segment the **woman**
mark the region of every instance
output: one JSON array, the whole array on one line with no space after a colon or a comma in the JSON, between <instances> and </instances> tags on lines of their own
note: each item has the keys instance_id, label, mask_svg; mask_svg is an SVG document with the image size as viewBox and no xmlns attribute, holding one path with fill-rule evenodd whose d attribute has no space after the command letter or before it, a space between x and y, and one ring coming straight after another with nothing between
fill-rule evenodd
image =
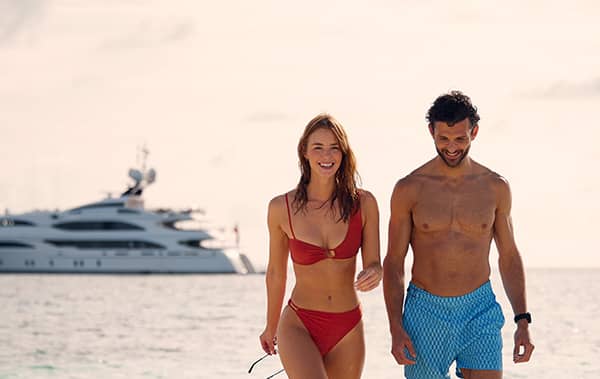
<instances>
[{"instance_id":1,"label":"woman","mask_svg":"<svg viewBox=\"0 0 600 379\"><path fill-rule=\"evenodd\" d=\"M376 288L382 277L379 240L379 217L376 199L368 192L356 188L356 163L345 132L337 120L327 114L320 114L308 123L298 145L301 177L296 189L271 200L268 211L268 223L270 238L269 260L266 277L268 299L266 328L259 338L265 353L274 354L277 345L283 366L290 379L343 379L359 378L363 367L365 351L360 308L356 290L367 291ZM296 280L288 305L281 311L285 290L288 254L291 254ZM361 248L363 269L354 281L358 249Z\"/></svg>"}]
</instances>

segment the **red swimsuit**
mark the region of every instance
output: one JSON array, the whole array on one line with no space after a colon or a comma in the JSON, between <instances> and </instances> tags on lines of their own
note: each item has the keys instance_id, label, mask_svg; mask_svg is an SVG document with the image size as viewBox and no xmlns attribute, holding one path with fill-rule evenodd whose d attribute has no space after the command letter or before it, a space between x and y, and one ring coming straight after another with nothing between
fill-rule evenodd
<instances>
[{"instance_id":1,"label":"red swimsuit","mask_svg":"<svg viewBox=\"0 0 600 379\"><path fill-rule=\"evenodd\" d=\"M288 305L295 311L316 344L322 356L326 355L343 337L355 327L361 319L361 311L359 306L349 311L343 312L326 312L299 308L290 298ZM310 265L327 258L336 259L344 259L353 258L357 254L362 242L362 221L360 208L351 216L345 238L338 246L332 249L325 248L296 239L292 226L290 209L287 193L285 197L288 214L289 225L293 238L289 239L289 248L293 262L300 265Z\"/></svg>"}]
</instances>

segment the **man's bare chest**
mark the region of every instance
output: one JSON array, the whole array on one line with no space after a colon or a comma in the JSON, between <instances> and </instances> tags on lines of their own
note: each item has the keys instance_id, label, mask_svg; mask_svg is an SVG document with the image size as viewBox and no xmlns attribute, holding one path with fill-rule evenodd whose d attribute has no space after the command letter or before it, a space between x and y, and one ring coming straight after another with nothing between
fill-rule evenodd
<instances>
[{"instance_id":1,"label":"man's bare chest","mask_svg":"<svg viewBox=\"0 0 600 379\"><path fill-rule=\"evenodd\" d=\"M412 211L413 222L416 229L423 232L434 231L451 231L477 233L485 233L492 229L495 217L496 205L495 195L489 186L481 183L466 183L453 185L446 183L429 183L422 186Z\"/></svg>"}]
</instances>

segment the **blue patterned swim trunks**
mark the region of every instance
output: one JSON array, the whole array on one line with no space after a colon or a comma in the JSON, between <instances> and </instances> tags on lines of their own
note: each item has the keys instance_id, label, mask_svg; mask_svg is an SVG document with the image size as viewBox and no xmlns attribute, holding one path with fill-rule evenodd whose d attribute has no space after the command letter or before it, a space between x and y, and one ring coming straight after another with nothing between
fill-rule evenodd
<instances>
[{"instance_id":1,"label":"blue patterned swim trunks","mask_svg":"<svg viewBox=\"0 0 600 379\"><path fill-rule=\"evenodd\" d=\"M482 370L502 370L502 347L501 330L505 321L501 307L497 302L489 281L472 292L462 296L452 297L442 297L434 295L410 283L407 292L403 317L404 328L410 337L417 354L416 364L405 366L405 378L410 379L450 379L449 367L456 360L457 376L463 378L459 368Z\"/></svg>"}]
</instances>

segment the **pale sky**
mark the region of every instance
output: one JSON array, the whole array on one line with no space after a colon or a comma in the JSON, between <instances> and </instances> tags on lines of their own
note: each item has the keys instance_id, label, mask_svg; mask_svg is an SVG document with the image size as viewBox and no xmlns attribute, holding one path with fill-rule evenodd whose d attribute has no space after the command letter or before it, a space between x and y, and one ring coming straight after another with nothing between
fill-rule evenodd
<instances>
[{"instance_id":1,"label":"pale sky","mask_svg":"<svg viewBox=\"0 0 600 379\"><path fill-rule=\"evenodd\" d=\"M386 245L390 195L394 182L436 154L423 117L435 97L453 88L469 94L483 117L470 156L508 178L513 191L513 216L518 244L528 267L600 266L600 253L595 240L599 202L600 128L595 125L600 104L600 8L596 1L509 1L501 3L462 1L237 1L224 2L148 0L0 0L0 156L0 208L15 213L35 209L64 209L100 199L108 191L116 194L127 186L127 171L136 161L136 147L145 143L151 152L148 163L158 171L157 182L145 192L148 206L203 207L214 220L229 224L239 221L243 248L259 266L267 259L266 207L269 199L294 187L298 179L296 144L305 125L318 112L327 111L343 122L357 157L364 187L375 194L380 206L382 247Z\"/></svg>"}]
</instances>

